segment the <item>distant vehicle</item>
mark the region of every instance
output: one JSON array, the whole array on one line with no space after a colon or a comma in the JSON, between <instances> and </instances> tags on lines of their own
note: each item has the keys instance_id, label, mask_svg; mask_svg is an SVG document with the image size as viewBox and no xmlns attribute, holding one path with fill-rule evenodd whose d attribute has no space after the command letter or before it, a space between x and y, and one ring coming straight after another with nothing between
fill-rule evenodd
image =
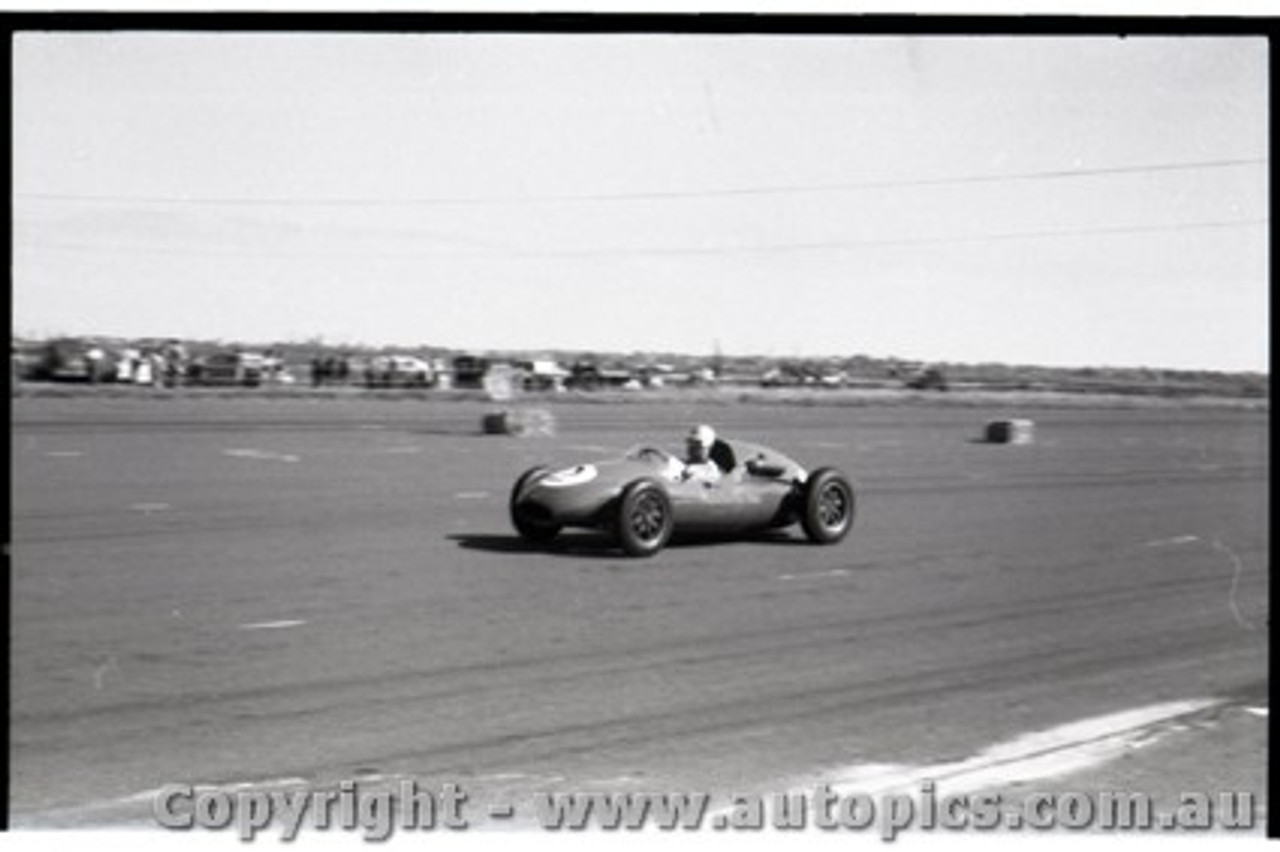
<instances>
[{"instance_id":1,"label":"distant vehicle","mask_svg":"<svg viewBox=\"0 0 1280 852\"><path fill-rule=\"evenodd\" d=\"M117 372L115 356L95 341L76 338L63 338L50 341L45 344L34 369L34 377L41 379L55 381L92 382L113 381Z\"/></svg>"},{"instance_id":2,"label":"distant vehicle","mask_svg":"<svg viewBox=\"0 0 1280 852\"><path fill-rule=\"evenodd\" d=\"M11 345L11 378L15 381L36 380L41 378L40 374L44 358L44 343L14 339Z\"/></svg>"},{"instance_id":3,"label":"distant vehicle","mask_svg":"<svg viewBox=\"0 0 1280 852\"><path fill-rule=\"evenodd\" d=\"M624 387L635 378L631 370L620 367L606 367L590 361L578 361L573 364L565 383L568 388L588 391L611 388L615 389Z\"/></svg>"},{"instance_id":4,"label":"distant vehicle","mask_svg":"<svg viewBox=\"0 0 1280 852\"><path fill-rule=\"evenodd\" d=\"M366 363L364 375L367 386L384 388L397 387L428 387L434 383L435 371L430 363L418 357L405 355L379 355L372 358Z\"/></svg>"},{"instance_id":5,"label":"distant vehicle","mask_svg":"<svg viewBox=\"0 0 1280 852\"><path fill-rule=\"evenodd\" d=\"M847 373L841 370L834 371L792 366L773 367L762 375L760 381L762 387L808 387L839 388L845 386L848 380Z\"/></svg>"},{"instance_id":6,"label":"distant vehicle","mask_svg":"<svg viewBox=\"0 0 1280 852\"><path fill-rule=\"evenodd\" d=\"M458 388L481 388L491 363L486 358L469 355L461 355L454 358L452 364L452 384Z\"/></svg>"},{"instance_id":7,"label":"distant vehicle","mask_svg":"<svg viewBox=\"0 0 1280 852\"><path fill-rule=\"evenodd\" d=\"M519 476L510 494L509 507L512 523L522 538L533 543L550 542L567 526L610 530L626 554L649 557L664 547L674 533L747 534L758 531L783 528L799 522L810 540L824 545L842 541L853 525L856 498L849 480L838 470L825 466L809 473L793 460L772 449L743 441L718 440L712 446L710 457L724 472L718 483L683 478L685 463L657 447L638 446L619 458L584 464L553 472L537 466Z\"/></svg>"},{"instance_id":8,"label":"distant vehicle","mask_svg":"<svg viewBox=\"0 0 1280 852\"><path fill-rule=\"evenodd\" d=\"M533 360L520 362L516 365L522 372L522 386L525 391L565 391L565 382L571 375L570 371L551 360Z\"/></svg>"},{"instance_id":9,"label":"distant vehicle","mask_svg":"<svg viewBox=\"0 0 1280 852\"><path fill-rule=\"evenodd\" d=\"M115 371L114 380L118 383L132 383L136 381L139 367L142 362L142 356L140 350L129 346L118 351L115 363Z\"/></svg>"},{"instance_id":10,"label":"distant vehicle","mask_svg":"<svg viewBox=\"0 0 1280 852\"><path fill-rule=\"evenodd\" d=\"M906 382L906 387L917 390L929 390L948 391L949 383L943 371L936 367L929 367L921 370L908 378Z\"/></svg>"},{"instance_id":11,"label":"distant vehicle","mask_svg":"<svg viewBox=\"0 0 1280 852\"><path fill-rule=\"evenodd\" d=\"M776 367L770 369L763 374L760 381L763 388L793 386L802 384L802 378L790 371L785 371Z\"/></svg>"},{"instance_id":12,"label":"distant vehicle","mask_svg":"<svg viewBox=\"0 0 1280 852\"><path fill-rule=\"evenodd\" d=\"M689 375L689 381L693 384L714 384L719 380L716 371L709 367L700 367L692 370Z\"/></svg>"},{"instance_id":13,"label":"distant vehicle","mask_svg":"<svg viewBox=\"0 0 1280 852\"><path fill-rule=\"evenodd\" d=\"M262 378L265 383L272 384L292 384L296 383L296 378L287 366L283 357L278 350L272 348L263 352L262 359Z\"/></svg>"},{"instance_id":14,"label":"distant vehicle","mask_svg":"<svg viewBox=\"0 0 1280 852\"><path fill-rule=\"evenodd\" d=\"M211 354L195 360L187 367L187 378L189 383L208 386L234 386L257 387L262 383L265 371L265 357L257 353L231 351Z\"/></svg>"}]
</instances>

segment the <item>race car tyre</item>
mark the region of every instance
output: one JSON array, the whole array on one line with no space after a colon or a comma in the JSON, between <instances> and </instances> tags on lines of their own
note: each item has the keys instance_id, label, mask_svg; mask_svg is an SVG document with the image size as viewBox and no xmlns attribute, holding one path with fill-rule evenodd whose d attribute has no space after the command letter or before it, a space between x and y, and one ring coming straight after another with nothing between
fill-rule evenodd
<instances>
[{"instance_id":1,"label":"race car tyre","mask_svg":"<svg viewBox=\"0 0 1280 852\"><path fill-rule=\"evenodd\" d=\"M669 540L674 527L674 520L670 501L664 489L655 480L642 479L631 483L624 490L619 501L616 522L616 533L620 545L629 556L648 557L658 552Z\"/></svg>"},{"instance_id":2,"label":"race car tyre","mask_svg":"<svg viewBox=\"0 0 1280 852\"><path fill-rule=\"evenodd\" d=\"M555 538L561 530L561 525L545 519L533 517L527 509L518 504L518 499L528 485L549 474L549 468L539 466L530 469L519 477L512 489L509 501L510 516L514 527L524 540L535 543L545 543Z\"/></svg>"},{"instance_id":3,"label":"race car tyre","mask_svg":"<svg viewBox=\"0 0 1280 852\"><path fill-rule=\"evenodd\" d=\"M846 478L837 470L830 468L820 468L809 475L804 487L801 518L803 528L810 541L821 544L833 544L842 540L852 527L855 511L855 499L852 487Z\"/></svg>"}]
</instances>

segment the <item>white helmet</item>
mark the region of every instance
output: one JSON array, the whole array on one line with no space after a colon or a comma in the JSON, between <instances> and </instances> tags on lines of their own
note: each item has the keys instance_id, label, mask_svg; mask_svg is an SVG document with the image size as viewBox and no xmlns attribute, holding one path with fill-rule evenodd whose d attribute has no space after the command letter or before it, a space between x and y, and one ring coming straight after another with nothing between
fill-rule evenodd
<instances>
[{"instance_id":1,"label":"white helmet","mask_svg":"<svg viewBox=\"0 0 1280 852\"><path fill-rule=\"evenodd\" d=\"M690 432L687 440L691 443L697 443L705 447L710 448L714 443L716 439L716 434L713 428L705 424L701 424L694 427Z\"/></svg>"}]
</instances>

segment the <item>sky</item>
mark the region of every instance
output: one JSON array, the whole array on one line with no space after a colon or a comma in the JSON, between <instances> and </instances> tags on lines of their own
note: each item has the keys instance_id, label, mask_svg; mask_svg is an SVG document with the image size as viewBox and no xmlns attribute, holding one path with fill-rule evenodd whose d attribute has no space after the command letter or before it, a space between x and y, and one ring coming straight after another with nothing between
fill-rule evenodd
<instances>
[{"instance_id":1,"label":"sky","mask_svg":"<svg viewBox=\"0 0 1280 852\"><path fill-rule=\"evenodd\" d=\"M1267 44L1257 37L987 37L486 33L19 33L13 46L13 306L15 333L185 337L267 343L288 340L463 348L758 354L782 358L862 354L933 361L1269 371Z\"/></svg>"}]
</instances>

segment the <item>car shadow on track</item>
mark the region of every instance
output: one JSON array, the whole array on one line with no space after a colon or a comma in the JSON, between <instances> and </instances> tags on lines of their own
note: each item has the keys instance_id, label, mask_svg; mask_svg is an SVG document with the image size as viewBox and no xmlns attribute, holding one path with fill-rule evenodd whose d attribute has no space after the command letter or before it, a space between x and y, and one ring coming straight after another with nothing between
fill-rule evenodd
<instances>
[{"instance_id":1,"label":"car shadow on track","mask_svg":"<svg viewBox=\"0 0 1280 852\"><path fill-rule=\"evenodd\" d=\"M463 548L501 554L523 554L540 553L573 557L599 558L603 556L626 558L613 537L603 533L574 531L562 534L550 542L542 543L529 542L514 534L452 534L447 537ZM809 545L806 539L783 532L769 532L751 536L680 535L667 544L665 549L676 550L744 543L772 545Z\"/></svg>"}]
</instances>

